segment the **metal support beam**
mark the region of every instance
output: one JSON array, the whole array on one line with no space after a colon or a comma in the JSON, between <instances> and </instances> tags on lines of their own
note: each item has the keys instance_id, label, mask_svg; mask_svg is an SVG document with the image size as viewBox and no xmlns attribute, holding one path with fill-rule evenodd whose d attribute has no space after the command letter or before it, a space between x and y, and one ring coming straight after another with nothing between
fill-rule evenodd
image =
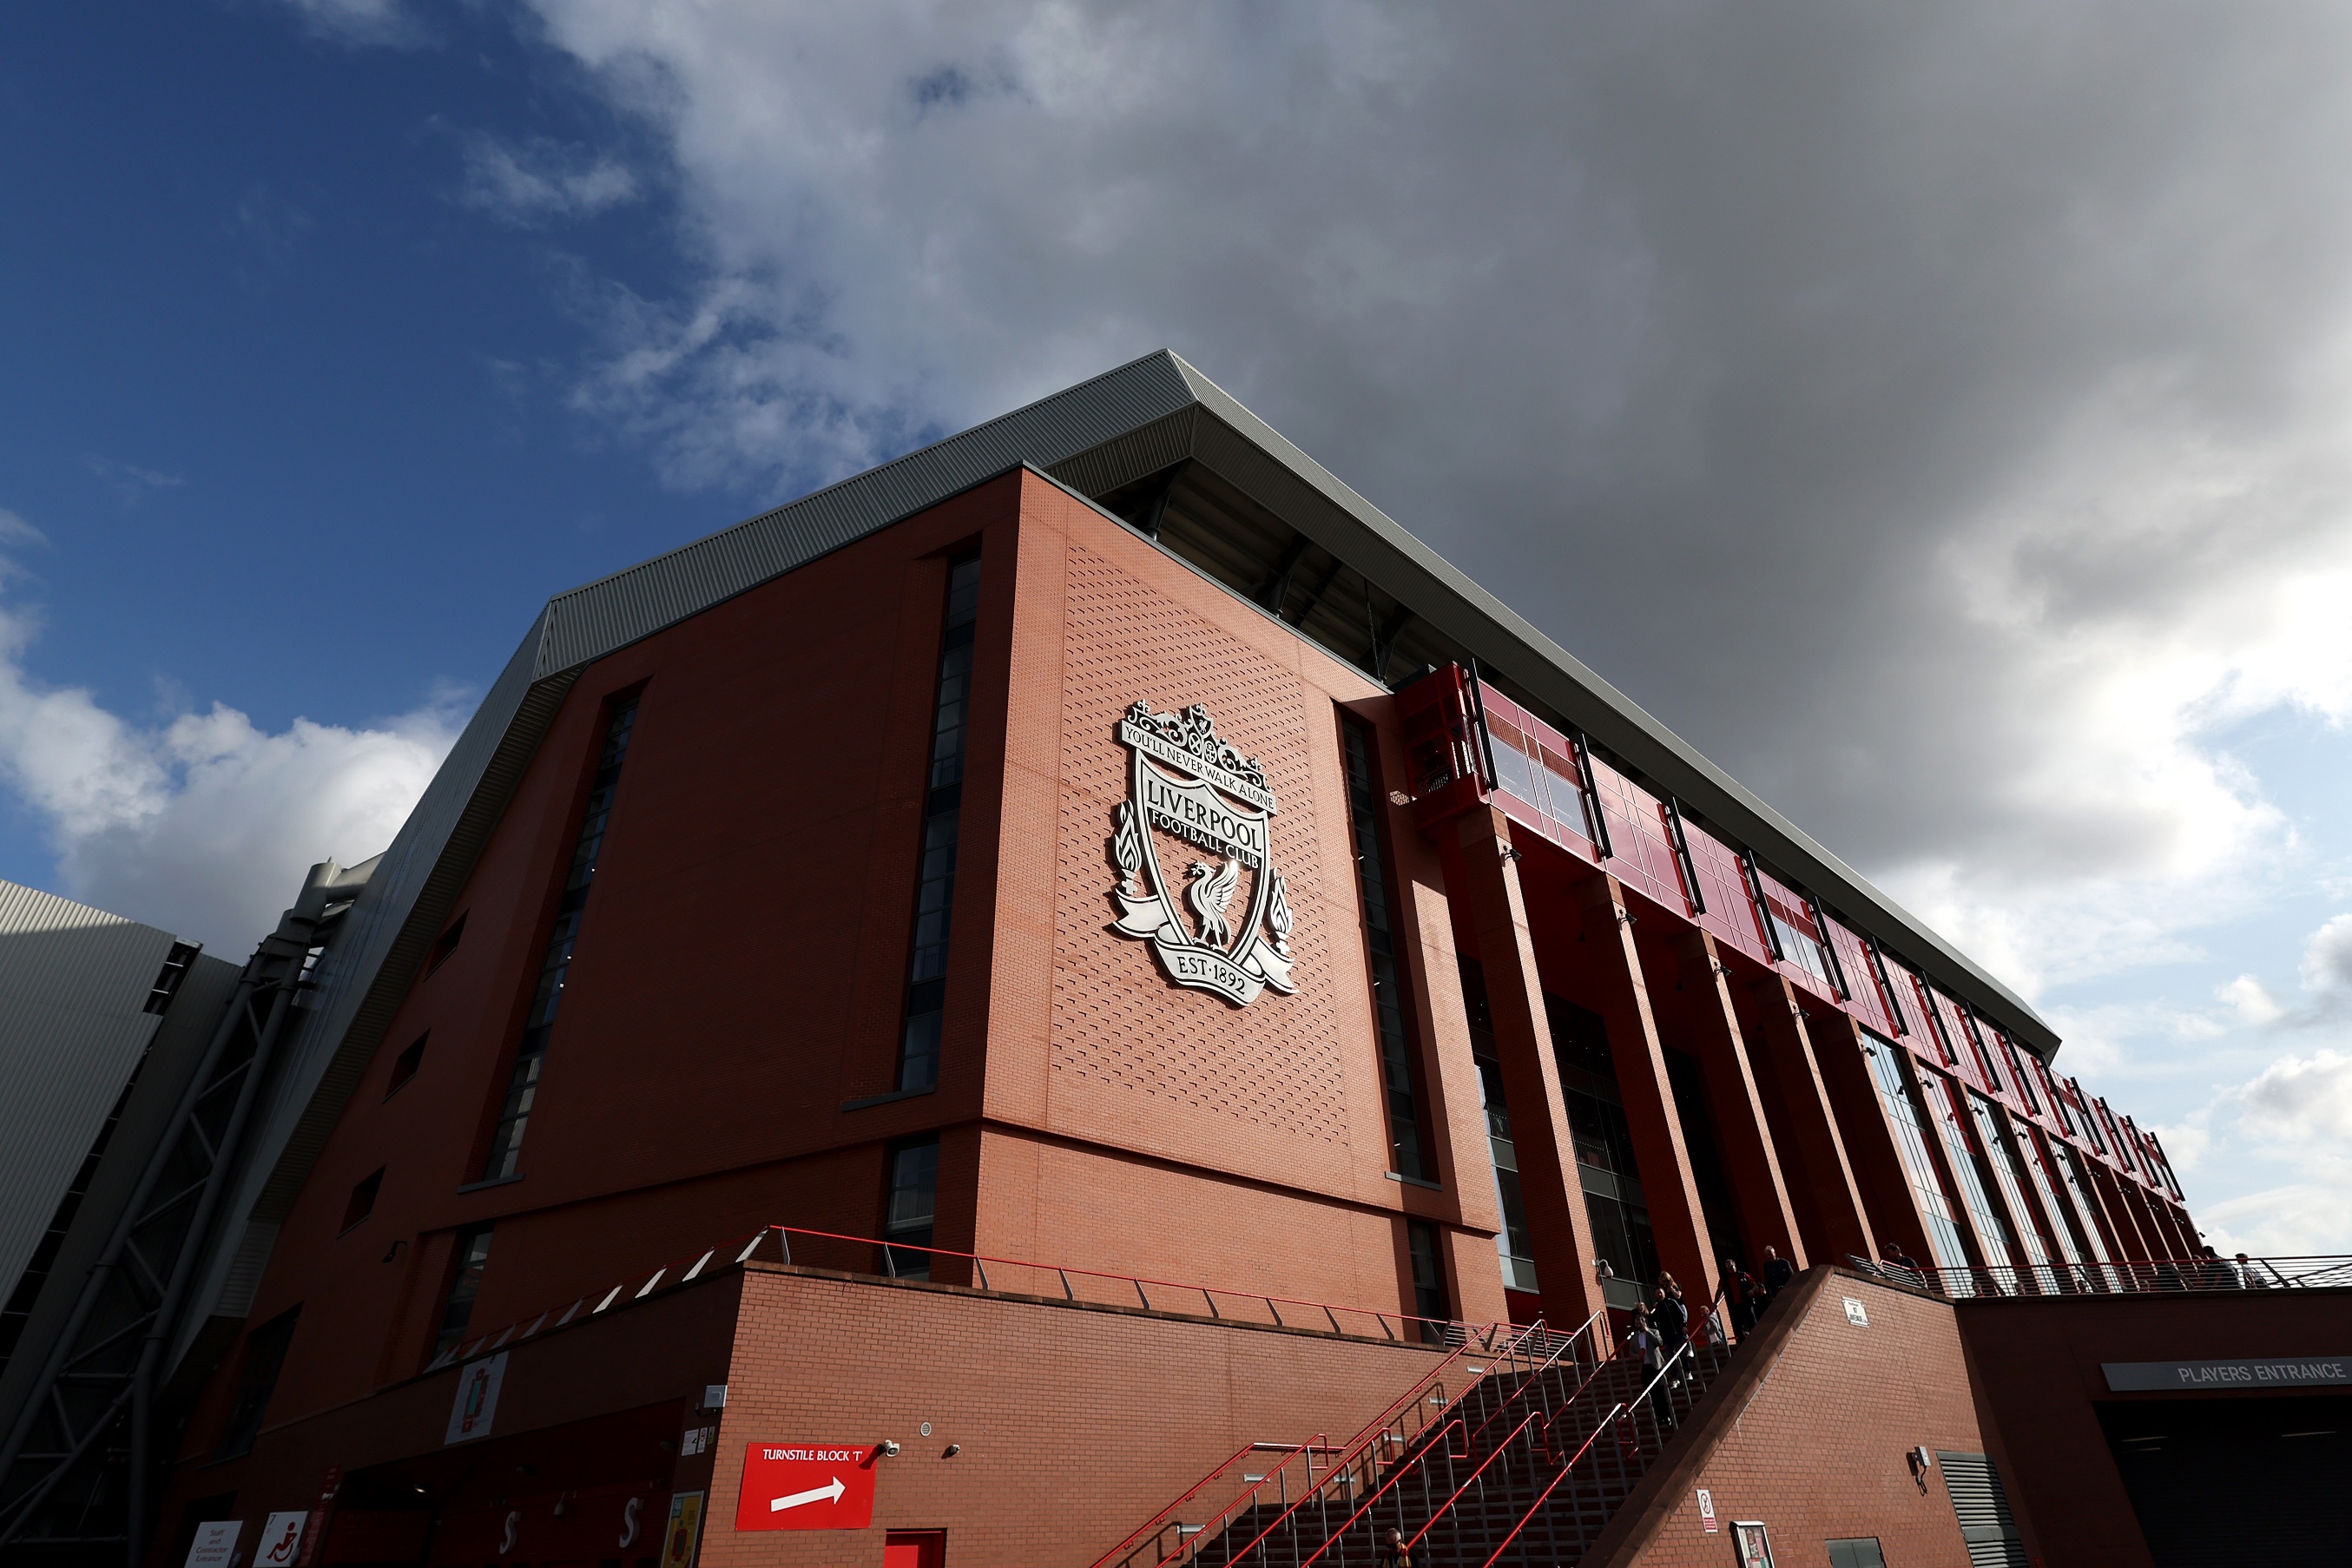
<instances>
[{"instance_id":1,"label":"metal support beam","mask_svg":"<svg viewBox=\"0 0 2352 1568\"><path fill-rule=\"evenodd\" d=\"M315 868L299 898L249 960L219 1024L100 1255L91 1268L23 1407L0 1445L0 1549L120 1546L136 1568L145 1547L154 1451L155 1396L217 1213L296 994L309 988L308 971L364 883L339 881L341 868L331 861Z\"/></svg>"}]
</instances>

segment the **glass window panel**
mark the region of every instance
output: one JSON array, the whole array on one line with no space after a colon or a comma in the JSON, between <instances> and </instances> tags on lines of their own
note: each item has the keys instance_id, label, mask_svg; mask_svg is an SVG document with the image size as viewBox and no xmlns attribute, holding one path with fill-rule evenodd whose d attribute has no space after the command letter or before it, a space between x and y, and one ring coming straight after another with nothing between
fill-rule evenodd
<instances>
[{"instance_id":1,"label":"glass window panel","mask_svg":"<svg viewBox=\"0 0 2352 1568\"><path fill-rule=\"evenodd\" d=\"M1927 1227L1928 1243L1939 1268L1962 1272L1957 1278L1965 1279L1969 1260L1948 1196L1927 1144L1926 1117L1896 1057L1898 1046L1865 1031L1864 1051L1879 1090L1886 1117Z\"/></svg>"}]
</instances>

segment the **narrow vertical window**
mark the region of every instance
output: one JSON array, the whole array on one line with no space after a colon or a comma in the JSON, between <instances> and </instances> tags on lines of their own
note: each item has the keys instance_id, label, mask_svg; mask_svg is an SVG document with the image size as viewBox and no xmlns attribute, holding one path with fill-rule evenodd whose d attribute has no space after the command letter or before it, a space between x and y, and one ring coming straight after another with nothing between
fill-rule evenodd
<instances>
[{"instance_id":1,"label":"narrow vertical window","mask_svg":"<svg viewBox=\"0 0 2352 1568\"><path fill-rule=\"evenodd\" d=\"M197 945L176 942L170 948L143 1007L145 1013L158 1015L166 1014L200 949Z\"/></svg>"},{"instance_id":2,"label":"narrow vertical window","mask_svg":"<svg viewBox=\"0 0 2352 1568\"><path fill-rule=\"evenodd\" d=\"M936 1087L944 1014L944 988L952 909L979 584L980 558L971 555L950 563L933 723L909 973L896 1086L899 1091L924 1091Z\"/></svg>"},{"instance_id":3,"label":"narrow vertical window","mask_svg":"<svg viewBox=\"0 0 2352 1568\"><path fill-rule=\"evenodd\" d=\"M939 1153L937 1136L891 1146L888 1166L889 1181L886 1209L885 1250L886 1272L901 1279L929 1279L932 1255L927 1250L933 1240Z\"/></svg>"},{"instance_id":4,"label":"narrow vertical window","mask_svg":"<svg viewBox=\"0 0 2352 1568\"><path fill-rule=\"evenodd\" d=\"M2078 1233L2088 1256L2101 1265L2113 1261L2099 1207L2088 1186L2089 1177L2080 1165L2078 1151L2060 1141L2045 1141L2043 1147L2062 1182L2078 1226ZM2102 1276L2110 1289L2125 1289L2125 1282L2116 1271L2105 1270Z\"/></svg>"},{"instance_id":5,"label":"narrow vertical window","mask_svg":"<svg viewBox=\"0 0 2352 1568\"><path fill-rule=\"evenodd\" d=\"M213 1459L216 1462L249 1454L255 1446L299 1318L299 1305L256 1329L247 1337L235 1397Z\"/></svg>"},{"instance_id":6,"label":"narrow vertical window","mask_svg":"<svg viewBox=\"0 0 2352 1568\"><path fill-rule=\"evenodd\" d=\"M1342 725L1350 815L1387 1105L1391 1154L1396 1173L1420 1180L1428 1179L1418 1121L1417 1068L1407 1025L1408 1009L1402 967L1397 959L1391 919L1391 897L1380 826L1382 800L1372 754L1373 738L1368 726L1344 716Z\"/></svg>"},{"instance_id":7,"label":"narrow vertical window","mask_svg":"<svg viewBox=\"0 0 2352 1568\"><path fill-rule=\"evenodd\" d=\"M494 1226L484 1225L457 1234L454 1253L454 1263L445 1308L434 1347L435 1362L454 1352L465 1341L490 1251Z\"/></svg>"},{"instance_id":8,"label":"narrow vertical window","mask_svg":"<svg viewBox=\"0 0 2352 1568\"><path fill-rule=\"evenodd\" d=\"M2005 1034L1998 1034L1997 1037L2011 1066L2012 1081L2029 1113L2042 1115L2042 1106L2021 1053L2013 1041Z\"/></svg>"},{"instance_id":9,"label":"narrow vertical window","mask_svg":"<svg viewBox=\"0 0 2352 1568\"><path fill-rule=\"evenodd\" d=\"M1530 1293L1539 1290L1498 1050L1482 964L1465 957L1459 962L1474 1057L1477 1068L1503 1227L1496 1238L1506 1289Z\"/></svg>"},{"instance_id":10,"label":"narrow vertical window","mask_svg":"<svg viewBox=\"0 0 2352 1568\"><path fill-rule=\"evenodd\" d=\"M384 1094L387 1100L415 1079L419 1071L429 1038L428 1030L400 1053L394 1062Z\"/></svg>"},{"instance_id":11,"label":"narrow vertical window","mask_svg":"<svg viewBox=\"0 0 2352 1568\"><path fill-rule=\"evenodd\" d=\"M606 831L618 779L632 734L638 704L632 699L613 710L562 892L540 974L481 1179L499 1180L515 1175L551 1030L562 998L585 905Z\"/></svg>"},{"instance_id":12,"label":"narrow vertical window","mask_svg":"<svg viewBox=\"0 0 2352 1568\"><path fill-rule=\"evenodd\" d=\"M1895 1057L1899 1047L1890 1042L1867 1034L1864 1048L1876 1081L1886 1118L1927 1227L1928 1244L1939 1268L1964 1274L1969 1263L1950 1202L1929 1152L1925 1114ZM1947 1275L1948 1289L1958 1283Z\"/></svg>"},{"instance_id":13,"label":"narrow vertical window","mask_svg":"<svg viewBox=\"0 0 2352 1568\"><path fill-rule=\"evenodd\" d=\"M2081 1268L2089 1261L2075 1219L2054 1180L2034 1128L2014 1122L2008 1128L2020 1163L2028 1174L2054 1230L2053 1237L2068 1263L2076 1266L2072 1289L2083 1289Z\"/></svg>"},{"instance_id":14,"label":"narrow vertical window","mask_svg":"<svg viewBox=\"0 0 2352 1568\"><path fill-rule=\"evenodd\" d=\"M341 1232L347 1232L362 1223L371 1215L377 1200L385 1171L380 1167L375 1171L356 1184L351 1191L341 1227Z\"/></svg>"},{"instance_id":15,"label":"narrow vertical window","mask_svg":"<svg viewBox=\"0 0 2352 1568\"><path fill-rule=\"evenodd\" d=\"M1419 1325L1420 1338L1428 1342L1444 1342L1450 1316L1450 1303L1444 1279L1437 1226L1424 1220L1406 1221L1408 1253L1414 1295L1414 1313L1422 1320Z\"/></svg>"},{"instance_id":16,"label":"narrow vertical window","mask_svg":"<svg viewBox=\"0 0 2352 1568\"><path fill-rule=\"evenodd\" d=\"M2025 1194L2026 1173L1994 1104L1980 1095L1955 1087L1955 1092L1966 1100L1981 1146L1999 1189L2015 1220L2015 1236L2025 1259L2035 1270L2033 1277L2039 1289L2048 1294L2058 1289L2052 1258Z\"/></svg>"},{"instance_id":17,"label":"narrow vertical window","mask_svg":"<svg viewBox=\"0 0 2352 1568\"><path fill-rule=\"evenodd\" d=\"M2014 1267L2016 1248L2012 1245L2009 1227L1993 1198L1982 1154L1956 1100L1962 1090L1955 1081L1932 1072L1920 1074L1921 1089L1935 1124L1939 1129L1962 1199L1973 1220L1986 1265L1996 1269ZM2002 1289L1994 1275L1995 1289Z\"/></svg>"}]
</instances>

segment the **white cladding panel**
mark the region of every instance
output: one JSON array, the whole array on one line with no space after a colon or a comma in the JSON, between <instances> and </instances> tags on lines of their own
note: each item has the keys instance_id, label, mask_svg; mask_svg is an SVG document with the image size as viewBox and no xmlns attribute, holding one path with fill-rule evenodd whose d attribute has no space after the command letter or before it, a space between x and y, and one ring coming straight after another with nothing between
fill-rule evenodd
<instances>
[{"instance_id":1,"label":"white cladding panel","mask_svg":"<svg viewBox=\"0 0 2352 1568\"><path fill-rule=\"evenodd\" d=\"M15 883L0 882L0 1300L14 1289L19 1276L160 1021L143 1006L174 940L168 932Z\"/></svg>"}]
</instances>

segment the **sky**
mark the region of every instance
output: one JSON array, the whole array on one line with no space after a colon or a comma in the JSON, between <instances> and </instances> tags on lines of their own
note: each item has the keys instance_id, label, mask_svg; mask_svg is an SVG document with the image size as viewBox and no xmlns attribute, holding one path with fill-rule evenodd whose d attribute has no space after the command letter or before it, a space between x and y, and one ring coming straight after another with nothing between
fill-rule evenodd
<instances>
[{"instance_id":1,"label":"sky","mask_svg":"<svg viewBox=\"0 0 2352 1568\"><path fill-rule=\"evenodd\" d=\"M1548 6L1211 0L1183 7L1010 0L814 6L773 0L88 0L11 16L0 90L0 873L244 952L317 859L380 850L545 597L1157 348L1172 348L2030 997L2066 1038L2058 1064L2160 1132L2211 1239L2272 1255L2352 1250L2352 7L2019 0L1944 8L1699 0Z\"/></svg>"}]
</instances>

